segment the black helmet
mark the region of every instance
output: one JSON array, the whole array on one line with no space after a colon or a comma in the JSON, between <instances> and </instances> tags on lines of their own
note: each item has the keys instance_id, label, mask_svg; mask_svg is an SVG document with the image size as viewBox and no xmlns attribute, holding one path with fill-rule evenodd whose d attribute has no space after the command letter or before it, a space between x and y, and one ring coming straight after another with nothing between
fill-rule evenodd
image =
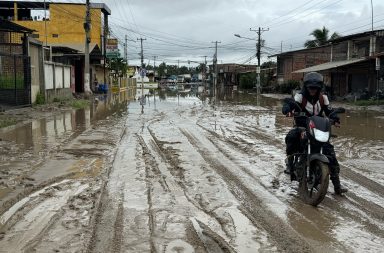
<instances>
[{"instance_id":1,"label":"black helmet","mask_svg":"<svg viewBox=\"0 0 384 253\"><path fill-rule=\"evenodd\" d=\"M312 72L305 74L305 75L303 79L305 89L306 88L315 88L322 89L323 87L323 76L320 74L316 72Z\"/></svg>"}]
</instances>

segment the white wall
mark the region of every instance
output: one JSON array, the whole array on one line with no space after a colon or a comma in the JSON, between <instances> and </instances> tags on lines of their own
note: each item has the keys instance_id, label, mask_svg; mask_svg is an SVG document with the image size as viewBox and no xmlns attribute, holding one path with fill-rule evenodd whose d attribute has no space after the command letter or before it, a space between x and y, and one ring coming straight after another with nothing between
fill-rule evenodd
<instances>
[{"instance_id":1,"label":"white wall","mask_svg":"<svg viewBox=\"0 0 384 253\"><path fill-rule=\"evenodd\" d=\"M63 77L64 79L63 72L63 66L59 66L55 65L55 88L58 89L63 88Z\"/></svg>"},{"instance_id":2,"label":"white wall","mask_svg":"<svg viewBox=\"0 0 384 253\"><path fill-rule=\"evenodd\" d=\"M71 84L71 67L65 66L64 69L64 88L70 88Z\"/></svg>"},{"instance_id":3,"label":"white wall","mask_svg":"<svg viewBox=\"0 0 384 253\"><path fill-rule=\"evenodd\" d=\"M49 64L45 63L44 65L45 75L45 88L46 90L50 89L54 89L54 77L53 64Z\"/></svg>"},{"instance_id":4,"label":"white wall","mask_svg":"<svg viewBox=\"0 0 384 253\"><path fill-rule=\"evenodd\" d=\"M71 80L71 66L65 65L58 63L49 62L45 62L44 66L45 70L45 86L46 90L56 89L69 88L70 88Z\"/></svg>"}]
</instances>

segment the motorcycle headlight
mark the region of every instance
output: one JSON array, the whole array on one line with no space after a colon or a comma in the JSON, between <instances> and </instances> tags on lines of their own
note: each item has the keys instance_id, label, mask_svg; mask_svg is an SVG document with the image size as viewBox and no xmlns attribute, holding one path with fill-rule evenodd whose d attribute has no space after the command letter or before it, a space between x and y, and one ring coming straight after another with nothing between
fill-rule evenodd
<instances>
[{"instance_id":1,"label":"motorcycle headlight","mask_svg":"<svg viewBox=\"0 0 384 253\"><path fill-rule=\"evenodd\" d=\"M329 131L325 132L317 129L315 128L313 128L313 134L316 140L320 142L324 142L324 143L329 141L330 136L330 132Z\"/></svg>"}]
</instances>

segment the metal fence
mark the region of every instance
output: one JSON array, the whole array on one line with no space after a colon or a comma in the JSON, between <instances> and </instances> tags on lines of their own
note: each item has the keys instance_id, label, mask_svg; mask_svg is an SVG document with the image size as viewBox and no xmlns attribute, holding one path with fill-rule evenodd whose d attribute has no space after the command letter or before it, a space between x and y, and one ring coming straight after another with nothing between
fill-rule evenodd
<instances>
[{"instance_id":1,"label":"metal fence","mask_svg":"<svg viewBox=\"0 0 384 253\"><path fill-rule=\"evenodd\" d=\"M24 55L20 55L12 54L14 55L0 53L0 104L6 106L23 106L31 104L31 75L30 58Z\"/></svg>"}]
</instances>

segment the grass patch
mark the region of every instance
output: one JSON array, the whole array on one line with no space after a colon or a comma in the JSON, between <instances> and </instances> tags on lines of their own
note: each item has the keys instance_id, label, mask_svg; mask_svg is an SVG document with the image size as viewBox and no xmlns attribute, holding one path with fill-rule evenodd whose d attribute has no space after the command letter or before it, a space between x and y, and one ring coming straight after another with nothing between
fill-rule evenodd
<instances>
[{"instance_id":1,"label":"grass patch","mask_svg":"<svg viewBox=\"0 0 384 253\"><path fill-rule=\"evenodd\" d=\"M14 89L15 87L15 77L13 76L0 76L0 87L3 89ZM16 89L24 89L24 78L21 76L16 76Z\"/></svg>"},{"instance_id":2,"label":"grass patch","mask_svg":"<svg viewBox=\"0 0 384 253\"><path fill-rule=\"evenodd\" d=\"M90 105L90 101L88 100L82 99L79 99L71 101L70 105L72 105L70 106L76 109L82 109L86 108Z\"/></svg>"},{"instance_id":3,"label":"grass patch","mask_svg":"<svg viewBox=\"0 0 384 253\"><path fill-rule=\"evenodd\" d=\"M45 98L43 94L39 92L38 94L37 92L36 99L35 103L38 105L46 104L45 103Z\"/></svg>"},{"instance_id":4,"label":"grass patch","mask_svg":"<svg viewBox=\"0 0 384 253\"><path fill-rule=\"evenodd\" d=\"M0 128L9 127L7 126L15 125L17 122L17 120L13 118L5 118L1 119L0 117Z\"/></svg>"},{"instance_id":5,"label":"grass patch","mask_svg":"<svg viewBox=\"0 0 384 253\"><path fill-rule=\"evenodd\" d=\"M360 106L365 106L380 105L384 105L384 100L378 100L380 101L374 100L359 100L357 101L352 103L353 105Z\"/></svg>"}]
</instances>

